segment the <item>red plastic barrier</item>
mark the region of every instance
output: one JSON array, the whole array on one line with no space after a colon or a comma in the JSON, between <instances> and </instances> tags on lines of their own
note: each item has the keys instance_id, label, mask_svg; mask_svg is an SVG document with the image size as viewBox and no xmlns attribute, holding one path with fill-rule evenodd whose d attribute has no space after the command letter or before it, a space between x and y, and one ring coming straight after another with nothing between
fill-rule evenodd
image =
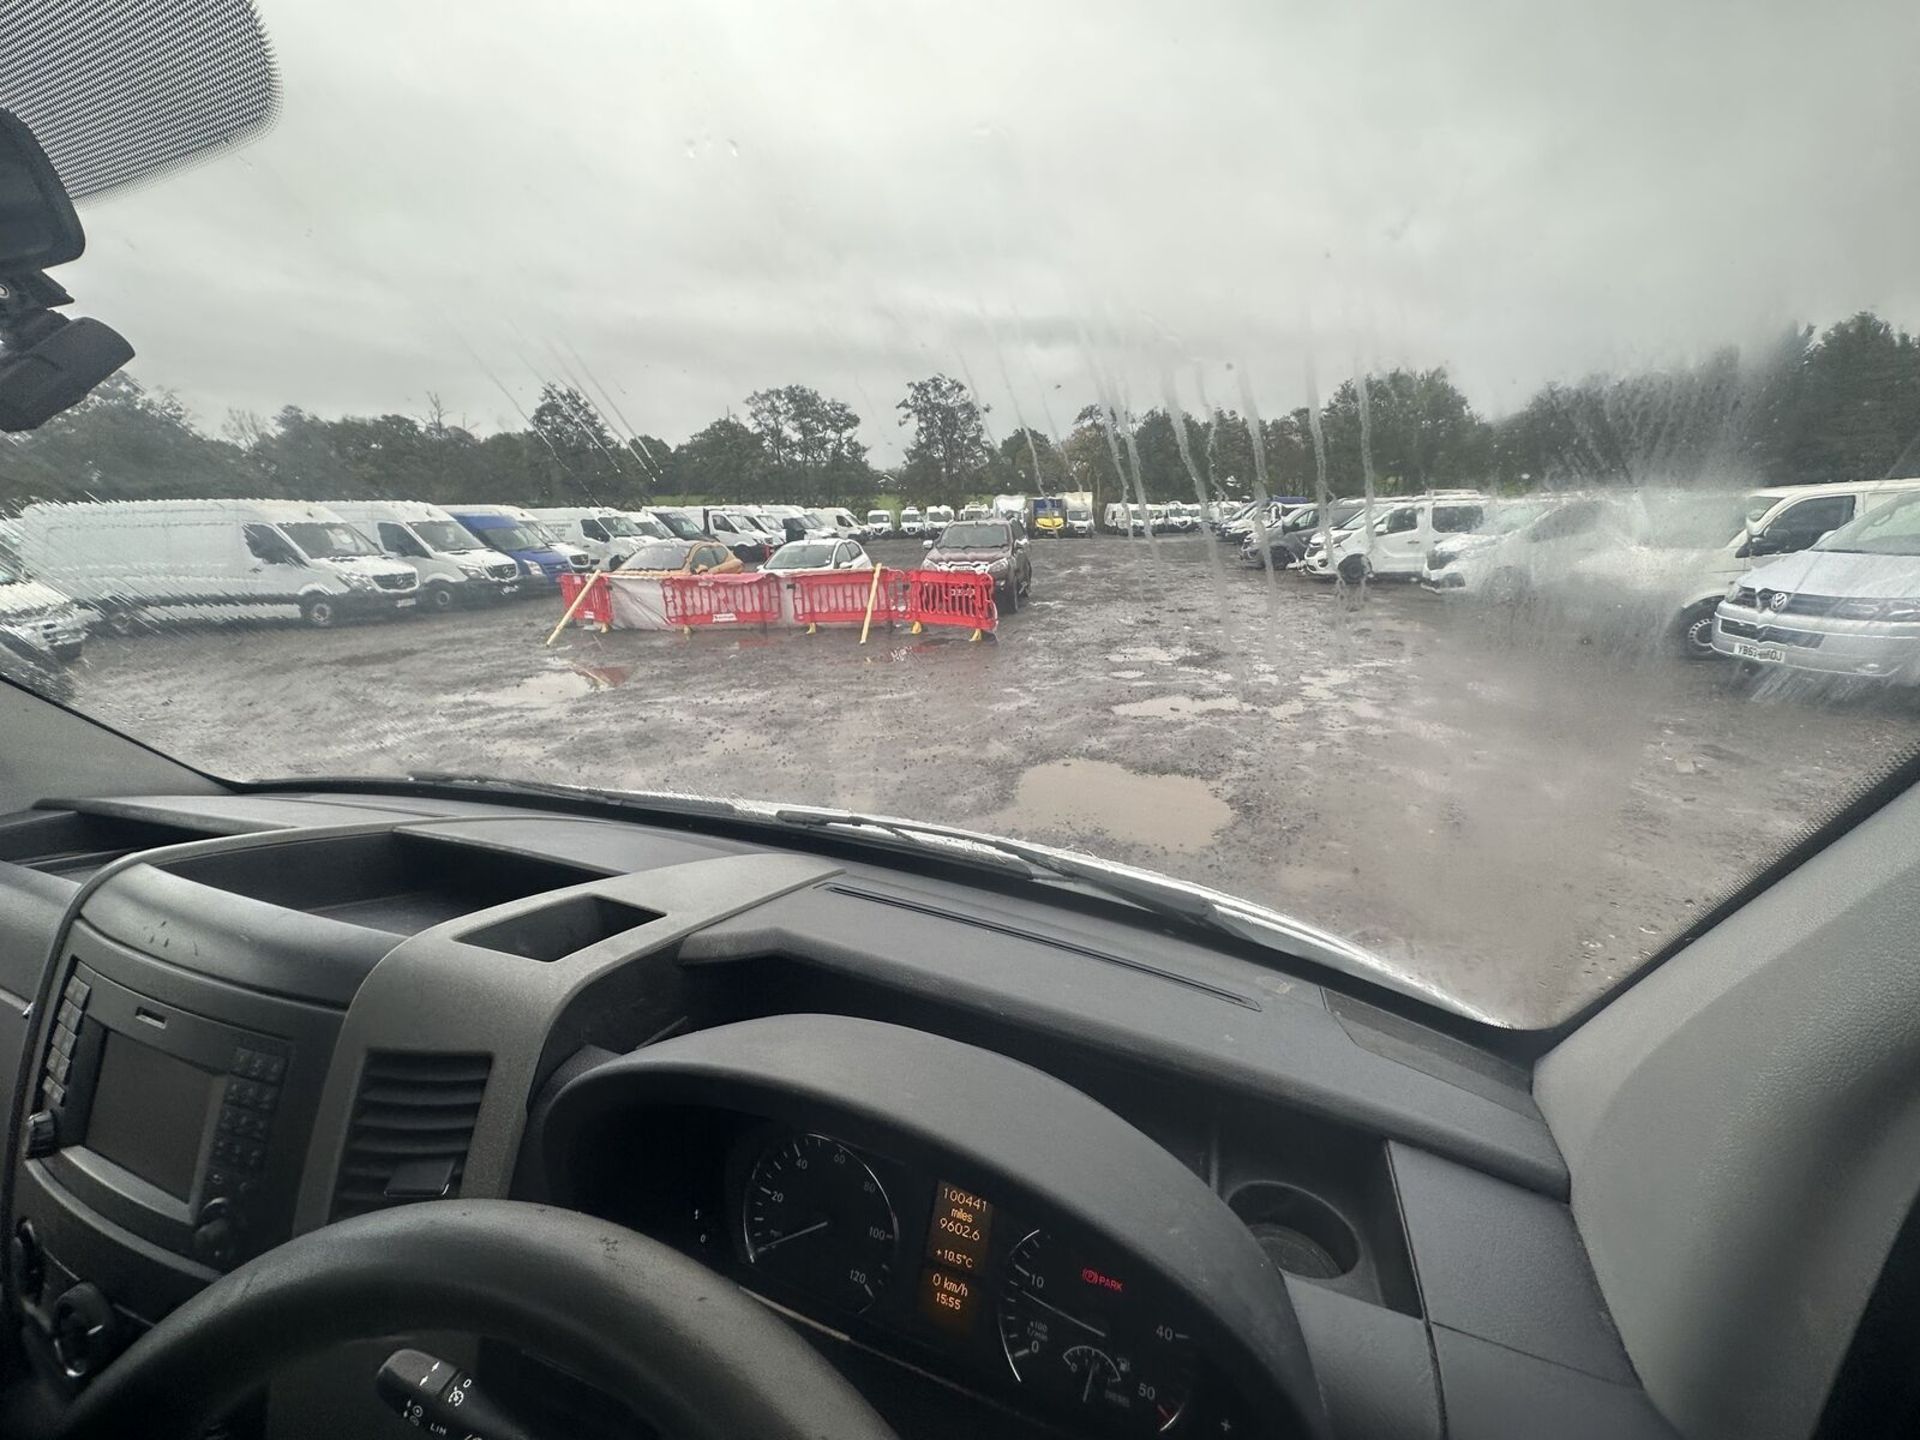
<instances>
[{"instance_id":1,"label":"red plastic barrier","mask_svg":"<svg viewBox=\"0 0 1920 1440\"><path fill-rule=\"evenodd\" d=\"M589 588L589 593L573 616L575 622L610 628L612 621L612 599L609 585L603 574L583 575L568 571L558 575L559 589L563 612L572 605L584 584Z\"/></svg>"},{"instance_id":2,"label":"red plastic barrier","mask_svg":"<svg viewBox=\"0 0 1920 1440\"><path fill-rule=\"evenodd\" d=\"M997 630L997 608L993 599L994 581L985 573L916 570L911 572L906 616L916 634L926 625L958 626L974 630L972 639Z\"/></svg>"},{"instance_id":3,"label":"red plastic barrier","mask_svg":"<svg viewBox=\"0 0 1920 1440\"><path fill-rule=\"evenodd\" d=\"M749 574L701 575L668 575L662 581L664 615L668 623L686 630L693 626L768 624L780 620L779 582L774 574L763 573Z\"/></svg>"},{"instance_id":4,"label":"red plastic barrier","mask_svg":"<svg viewBox=\"0 0 1920 1440\"><path fill-rule=\"evenodd\" d=\"M812 627L819 624L864 624L871 600L873 621L888 624L905 616L909 587L905 573L880 569L877 594L874 571L864 571L793 575L786 581L792 592L794 622Z\"/></svg>"}]
</instances>

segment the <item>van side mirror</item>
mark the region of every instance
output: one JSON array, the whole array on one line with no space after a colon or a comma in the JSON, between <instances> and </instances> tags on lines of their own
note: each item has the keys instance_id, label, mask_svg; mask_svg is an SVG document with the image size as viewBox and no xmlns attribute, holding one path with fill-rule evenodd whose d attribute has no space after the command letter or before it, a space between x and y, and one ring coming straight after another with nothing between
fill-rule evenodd
<instances>
[{"instance_id":1,"label":"van side mirror","mask_svg":"<svg viewBox=\"0 0 1920 1440\"><path fill-rule=\"evenodd\" d=\"M934 542L931 540L923 540L923 550L932 550Z\"/></svg>"}]
</instances>

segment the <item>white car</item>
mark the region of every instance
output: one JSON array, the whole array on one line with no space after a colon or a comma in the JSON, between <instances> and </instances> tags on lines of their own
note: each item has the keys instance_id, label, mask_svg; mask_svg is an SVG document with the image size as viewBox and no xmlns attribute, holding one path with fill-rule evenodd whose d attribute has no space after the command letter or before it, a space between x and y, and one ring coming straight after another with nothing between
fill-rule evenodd
<instances>
[{"instance_id":1,"label":"white car","mask_svg":"<svg viewBox=\"0 0 1920 1440\"><path fill-rule=\"evenodd\" d=\"M1716 610L1711 646L1716 653L1760 666L1908 684L1920 683L1920 493L1875 508L1802 551L1761 564L1733 581Z\"/></svg>"},{"instance_id":2,"label":"white car","mask_svg":"<svg viewBox=\"0 0 1920 1440\"><path fill-rule=\"evenodd\" d=\"M792 573L846 570L871 571L874 567L874 562L859 542L851 539L801 539L789 542L776 551L765 563L763 570Z\"/></svg>"},{"instance_id":3,"label":"white car","mask_svg":"<svg viewBox=\"0 0 1920 1440\"><path fill-rule=\"evenodd\" d=\"M1331 547L1315 535L1309 542L1300 568L1312 578L1356 584L1370 578L1417 578L1425 571L1427 552L1443 537L1471 532L1479 526L1492 502L1485 494L1469 491L1447 491L1406 498L1376 499L1371 530L1362 522L1346 530L1333 532Z\"/></svg>"},{"instance_id":4,"label":"white car","mask_svg":"<svg viewBox=\"0 0 1920 1440\"><path fill-rule=\"evenodd\" d=\"M1536 589L1535 575L1555 573L1599 541L1608 504L1601 498L1541 496L1505 501L1489 513L1478 530L1438 540L1429 551L1421 585L1445 596L1508 601L1523 599Z\"/></svg>"}]
</instances>

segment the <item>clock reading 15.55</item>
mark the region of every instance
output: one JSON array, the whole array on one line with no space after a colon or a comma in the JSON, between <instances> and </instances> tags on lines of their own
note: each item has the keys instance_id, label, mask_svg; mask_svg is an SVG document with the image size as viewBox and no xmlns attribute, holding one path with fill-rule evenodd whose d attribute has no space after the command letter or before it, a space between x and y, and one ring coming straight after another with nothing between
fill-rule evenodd
<instances>
[{"instance_id":1,"label":"clock reading 15.55","mask_svg":"<svg viewBox=\"0 0 1920 1440\"><path fill-rule=\"evenodd\" d=\"M927 1257L953 1270L969 1273L981 1271L985 1267L993 1215L993 1205L985 1199L943 1180L938 1186L927 1245Z\"/></svg>"}]
</instances>

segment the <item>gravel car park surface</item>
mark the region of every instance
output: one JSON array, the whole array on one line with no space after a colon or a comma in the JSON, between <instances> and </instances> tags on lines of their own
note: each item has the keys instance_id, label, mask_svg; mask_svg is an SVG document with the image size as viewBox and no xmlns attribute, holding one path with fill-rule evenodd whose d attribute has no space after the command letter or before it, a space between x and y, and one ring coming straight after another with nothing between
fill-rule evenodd
<instances>
[{"instance_id":1,"label":"gravel car park surface","mask_svg":"<svg viewBox=\"0 0 1920 1440\"><path fill-rule=\"evenodd\" d=\"M543 650L557 600L318 630L259 620L92 641L76 672L80 707L208 770L241 778L281 774L288 754L315 775L469 769L519 778L829 804L965 825L1086 850L1235 891L1356 939L1479 1008L1533 1023L1604 987L1915 740L1915 708L1904 694L1820 695L1745 686L1731 669L1530 633L1401 585L1353 595L1297 578L1249 571L1208 537L1035 541L1031 607L1005 621L996 644L881 630L864 649L850 632L597 633L577 629ZM870 545L880 563L911 565L921 552L913 541Z\"/></svg>"}]
</instances>

